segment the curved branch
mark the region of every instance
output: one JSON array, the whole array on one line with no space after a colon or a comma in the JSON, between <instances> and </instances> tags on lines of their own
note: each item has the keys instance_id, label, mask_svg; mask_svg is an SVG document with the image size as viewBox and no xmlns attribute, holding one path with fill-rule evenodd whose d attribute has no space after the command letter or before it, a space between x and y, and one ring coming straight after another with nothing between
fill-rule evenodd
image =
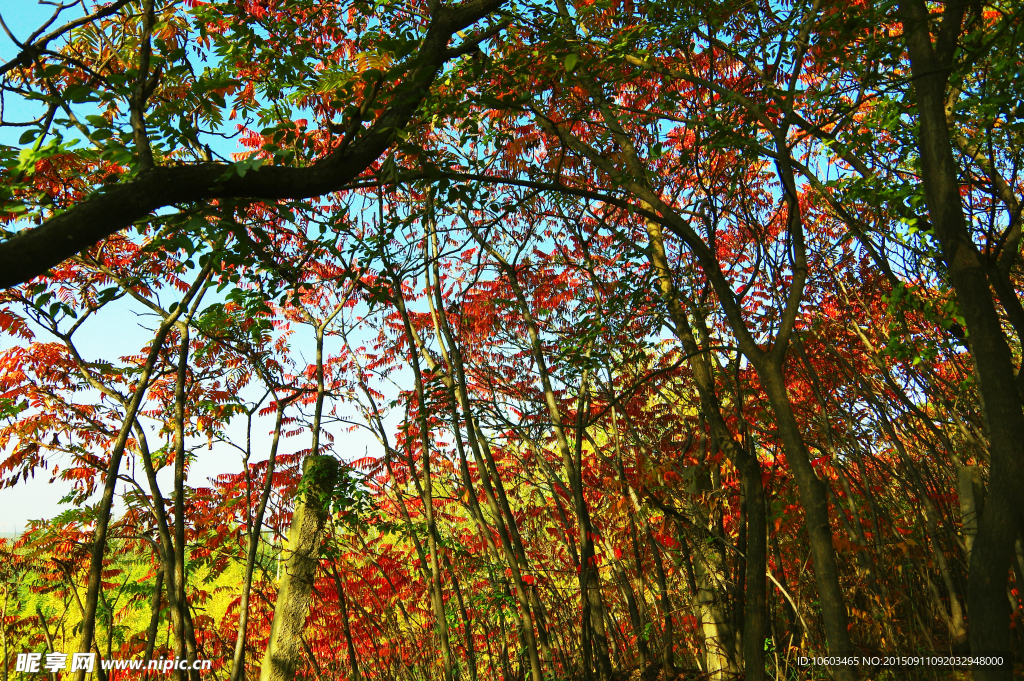
<instances>
[{"instance_id":1,"label":"curved branch","mask_svg":"<svg viewBox=\"0 0 1024 681\"><path fill-rule=\"evenodd\" d=\"M418 109L444 63L451 55L447 47L453 33L467 27L499 8L505 0L467 0L455 6L438 8L407 78L396 86L392 103L363 135L351 144L330 154L311 166L302 168L271 166L250 170L243 176L234 175L231 164L207 163L190 166L156 167L141 173L133 180L116 186L101 188L89 198L66 211L50 218L39 227L25 230L0 244L0 288L7 288L30 280L84 249L148 216L164 206L215 199L238 198L275 200L309 198L340 190L390 147L398 132L405 127Z\"/></svg>"}]
</instances>

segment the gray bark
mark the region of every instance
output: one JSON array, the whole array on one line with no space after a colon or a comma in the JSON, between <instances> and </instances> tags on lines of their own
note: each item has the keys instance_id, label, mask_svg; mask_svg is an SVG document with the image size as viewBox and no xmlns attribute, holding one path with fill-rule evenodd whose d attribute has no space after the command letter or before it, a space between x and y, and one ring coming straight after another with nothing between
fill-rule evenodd
<instances>
[{"instance_id":1,"label":"gray bark","mask_svg":"<svg viewBox=\"0 0 1024 681\"><path fill-rule=\"evenodd\" d=\"M305 627L324 529L330 511L330 496L337 479L339 466L337 460L330 456L314 456L307 457L304 466L299 498L296 503L284 559L280 585L267 649L261 668L260 681L293 681L302 651L302 635Z\"/></svg>"}]
</instances>

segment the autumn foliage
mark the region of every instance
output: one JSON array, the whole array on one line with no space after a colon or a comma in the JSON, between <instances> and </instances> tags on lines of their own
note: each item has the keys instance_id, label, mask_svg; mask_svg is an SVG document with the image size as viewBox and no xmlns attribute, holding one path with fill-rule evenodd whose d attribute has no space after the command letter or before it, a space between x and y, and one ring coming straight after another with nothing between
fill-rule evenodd
<instances>
[{"instance_id":1,"label":"autumn foliage","mask_svg":"<svg viewBox=\"0 0 1024 681\"><path fill-rule=\"evenodd\" d=\"M1024 660L1024 439L1021 278L1022 9L1015 3L836 2L708 3L618 0L416 2L124 0L64 8L29 38L11 33L17 52L0 69L4 101L22 105L0 113L0 485L8 488L50 478L71 490L51 517L0 543L4 679L21 651L95 652L102 658L209 658L216 679L404 680L943 678L1009 679ZM291 602L290 568L298 545L314 546L311 595ZM999 656L992 667L869 663L891 656ZM269 661L288 608L307 618L286 666ZM327 499L310 493L309 462L328 455L342 464ZM326 514L304 537L292 521L297 503ZM818 656L854 661L811 667L798 660Z\"/></svg>"}]
</instances>

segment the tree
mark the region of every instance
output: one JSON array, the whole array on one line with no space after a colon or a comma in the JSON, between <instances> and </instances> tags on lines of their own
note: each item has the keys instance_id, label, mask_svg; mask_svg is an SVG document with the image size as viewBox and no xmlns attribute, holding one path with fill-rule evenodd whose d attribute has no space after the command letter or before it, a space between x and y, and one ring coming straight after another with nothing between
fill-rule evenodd
<instances>
[{"instance_id":1,"label":"tree","mask_svg":"<svg viewBox=\"0 0 1024 681\"><path fill-rule=\"evenodd\" d=\"M710 678L872 677L882 671L855 662L891 652L1002 658L971 670L977 679L1009 678L1024 657L1024 538L1019 517L1021 394L1019 9L1011 4L821 3L718 5L653 1L397 3L274 2L182 3L137 0L101 6L72 19L64 7L1 68L5 98L20 98L36 119L0 121L23 137L4 148L0 297L0 479L8 488L43 473L76 485L63 512L2 547L11 560L2 627L6 671L13 651L97 651L105 663L119 657L210 659L234 681L262 674L321 679L680 679L697 672ZM125 314L137 313L147 335L123 357L92 340ZM301 472L323 466L339 473L312 496ZM224 475L201 483L195 462L227 461ZM795 662L810 655L840 659L826 671ZM935 668L884 672L929 679Z\"/></svg>"}]
</instances>

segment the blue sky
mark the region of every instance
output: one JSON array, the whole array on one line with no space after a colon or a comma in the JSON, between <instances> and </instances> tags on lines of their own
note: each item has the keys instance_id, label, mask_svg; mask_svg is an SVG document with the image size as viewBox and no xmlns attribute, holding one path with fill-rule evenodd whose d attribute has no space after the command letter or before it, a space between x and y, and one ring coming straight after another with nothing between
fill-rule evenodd
<instances>
[{"instance_id":1,"label":"blue sky","mask_svg":"<svg viewBox=\"0 0 1024 681\"><path fill-rule=\"evenodd\" d=\"M19 41L24 41L37 29L48 20L55 9L50 6L16 0L0 0L0 15L9 29ZM7 96L3 100L5 120L25 120L38 116L38 107L32 103L27 103L19 98ZM0 62L5 63L18 55L19 49L10 39L6 32L0 29ZM0 128L0 144L16 144L24 128ZM73 7L63 13L69 20L81 14L81 8Z\"/></svg>"},{"instance_id":2,"label":"blue sky","mask_svg":"<svg viewBox=\"0 0 1024 681\"><path fill-rule=\"evenodd\" d=\"M106 308L76 334L76 341L86 360L108 359L114 361L121 356L137 353L152 336L153 319L136 303L123 299ZM21 531L29 520L49 518L60 512L59 500L71 490L71 484L60 480L50 483L47 471L38 471L36 476L11 488L0 489L0 534ZM53 14L53 7L14 0L0 0L0 16L17 39L23 41ZM189 485L205 485L208 478L224 473L241 471L241 453L225 445L214 445L212 452L202 447L189 473ZM344 433L336 426L330 428L335 437L338 455L345 459L361 458L366 452L379 453L380 446L367 431ZM274 424L271 416L254 421L254 462L265 459L269 449L269 432ZM39 115L36 105L8 96L4 103L4 120L27 120ZM309 360L314 356L312 338L299 335L291 346L298 360ZM17 55L18 47L0 30L0 62L6 62ZM282 455L309 447L308 435L282 441ZM0 128L0 144L16 145L25 128ZM235 418L228 431L239 439L244 436L244 418ZM60 23L81 15L79 7L69 9L61 18ZM158 476L161 488L170 488L170 470ZM328 339L327 351L336 350L341 341ZM0 349L11 346L11 338L0 337ZM224 155L240 149L225 141L231 148L217 149ZM53 340L42 333L38 336L41 341ZM255 399L259 396L254 392L243 397Z\"/></svg>"}]
</instances>

